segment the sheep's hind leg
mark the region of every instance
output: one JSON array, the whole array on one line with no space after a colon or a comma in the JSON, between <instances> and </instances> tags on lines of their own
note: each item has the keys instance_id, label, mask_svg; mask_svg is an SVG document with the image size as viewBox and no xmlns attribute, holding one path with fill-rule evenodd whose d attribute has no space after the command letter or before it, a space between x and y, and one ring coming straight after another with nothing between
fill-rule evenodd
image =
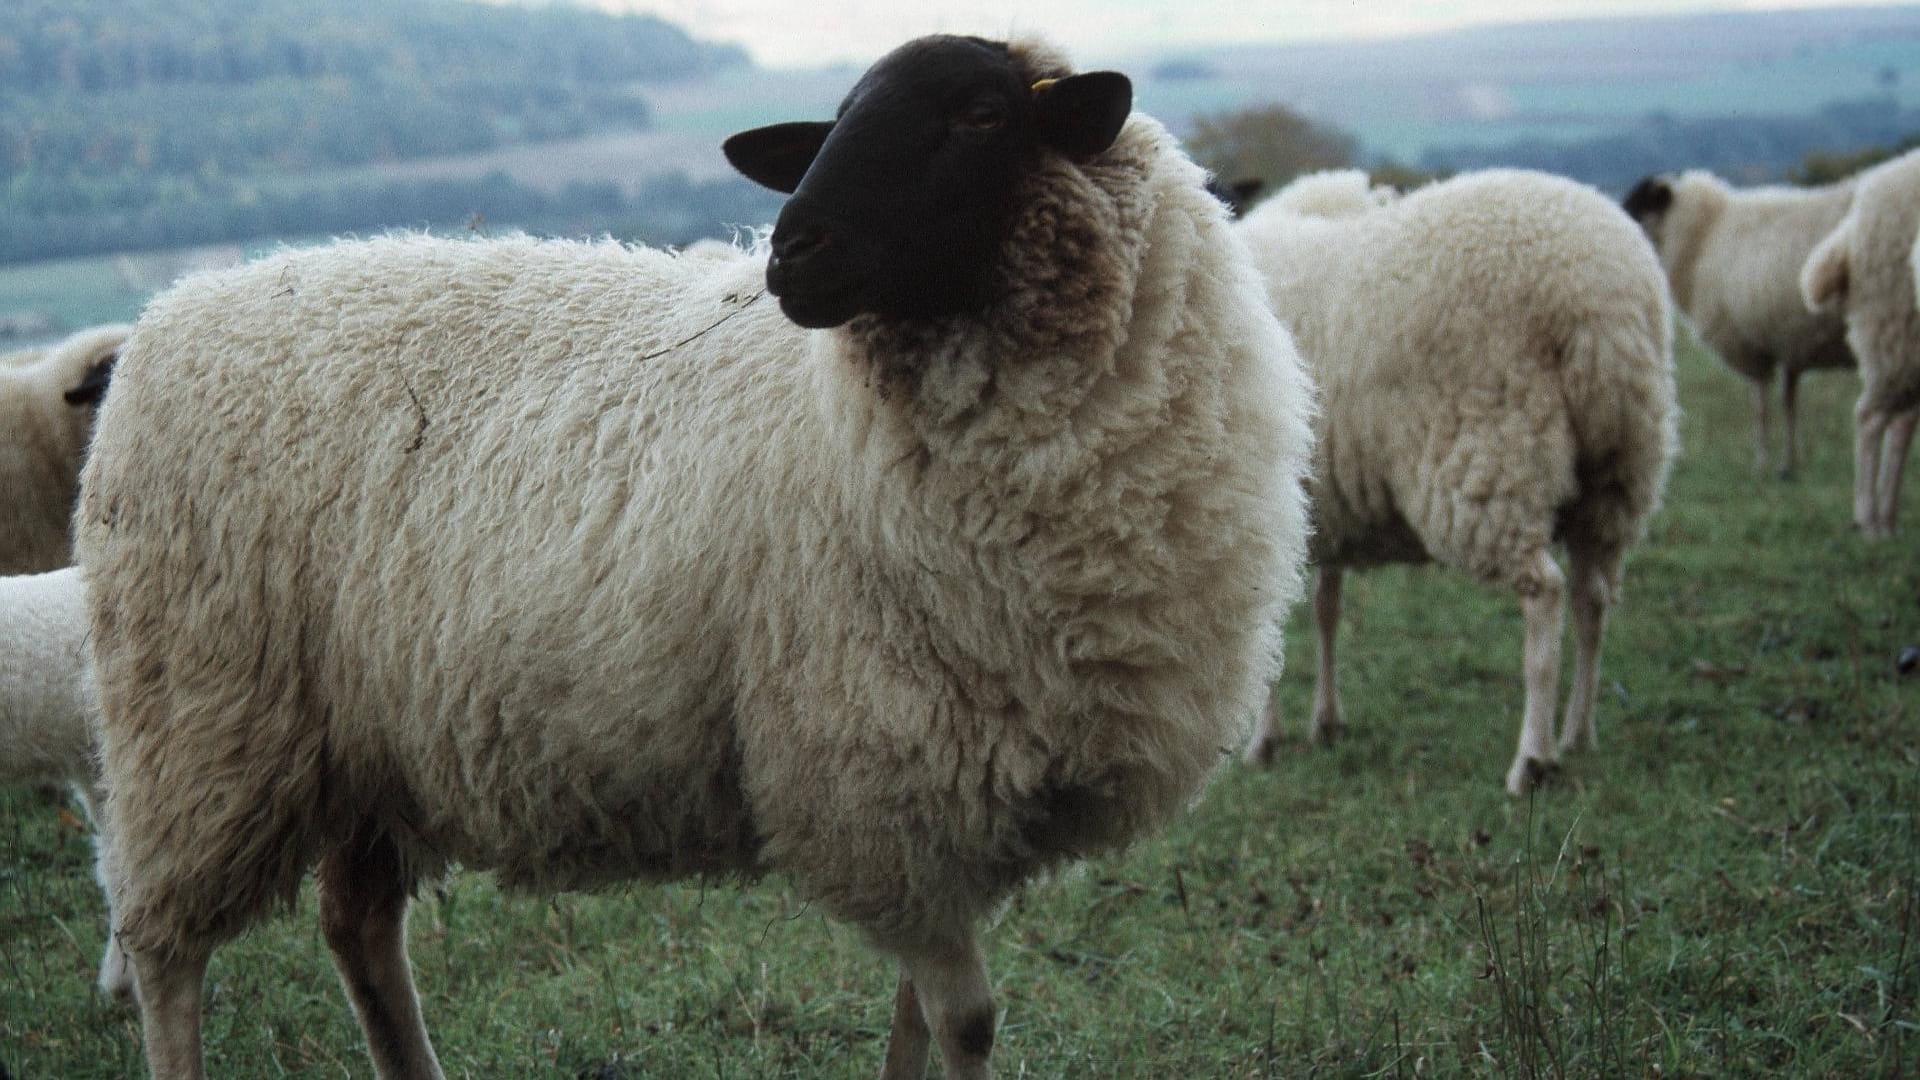
<instances>
[{"instance_id":1,"label":"sheep's hind leg","mask_svg":"<svg viewBox=\"0 0 1920 1080\"><path fill-rule=\"evenodd\" d=\"M1888 424L1883 438L1876 494L1877 518L1882 536L1892 536L1896 528L1904 469L1920 418L1920 405L1894 416Z\"/></svg>"},{"instance_id":2,"label":"sheep's hind leg","mask_svg":"<svg viewBox=\"0 0 1920 1080\"><path fill-rule=\"evenodd\" d=\"M1505 778L1508 794L1521 795L1547 778L1556 766L1552 737L1553 716L1557 693L1561 639L1563 628L1562 599L1566 579L1547 551L1538 550L1518 587L1524 619L1523 669L1526 689L1523 722L1516 756Z\"/></svg>"},{"instance_id":3,"label":"sheep's hind leg","mask_svg":"<svg viewBox=\"0 0 1920 1080\"><path fill-rule=\"evenodd\" d=\"M202 1050L203 988L210 950L202 946L196 950L180 949L168 954L153 952L132 955L148 1070L151 1080L205 1080Z\"/></svg>"},{"instance_id":4,"label":"sheep's hind leg","mask_svg":"<svg viewBox=\"0 0 1920 1080\"><path fill-rule=\"evenodd\" d=\"M911 977L903 962L899 967L892 1018L884 1065L881 1075L882 1080L921 1080L925 1075L929 1055L930 1033L916 995Z\"/></svg>"},{"instance_id":5,"label":"sheep's hind leg","mask_svg":"<svg viewBox=\"0 0 1920 1080\"><path fill-rule=\"evenodd\" d=\"M995 1033L996 1018L983 959L970 933L948 943L916 946L897 950L905 980L911 980L896 997L894 1028L882 1080L918 1080L920 1073L903 1070L925 1069L925 1033L918 1036L922 1045L917 1055L913 1051L914 1026L910 1021L902 1032L901 1010L917 1004L925 1027L939 1044L948 1080L990 1080L989 1060ZM896 1072L895 1044L901 1048Z\"/></svg>"},{"instance_id":6,"label":"sheep's hind leg","mask_svg":"<svg viewBox=\"0 0 1920 1080\"><path fill-rule=\"evenodd\" d=\"M1877 489L1884 438L1888 428L1888 417L1882 412L1868 408L1863 401L1855 410L1856 438L1856 458L1854 504L1854 523L1866 539L1876 539L1881 536L1878 509Z\"/></svg>"},{"instance_id":7,"label":"sheep's hind leg","mask_svg":"<svg viewBox=\"0 0 1920 1080\"><path fill-rule=\"evenodd\" d=\"M1617 572L1619 557L1597 557L1575 548L1571 553L1572 578L1569 584L1569 598L1575 653L1572 683L1558 743L1558 752L1564 755L1583 746L1590 749L1597 746L1596 700L1598 695L1598 673L1602 642L1612 597L1611 574Z\"/></svg>"},{"instance_id":8,"label":"sheep's hind leg","mask_svg":"<svg viewBox=\"0 0 1920 1080\"><path fill-rule=\"evenodd\" d=\"M426 1032L406 955L405 916L412 883L405 877L395 845L383 835L369 839L362 836L335 849L322 860L316 876L323 933L368 1043L377 1074L384 1080L442 1080L443 1076Z\"/></svg>"}]
</instances>

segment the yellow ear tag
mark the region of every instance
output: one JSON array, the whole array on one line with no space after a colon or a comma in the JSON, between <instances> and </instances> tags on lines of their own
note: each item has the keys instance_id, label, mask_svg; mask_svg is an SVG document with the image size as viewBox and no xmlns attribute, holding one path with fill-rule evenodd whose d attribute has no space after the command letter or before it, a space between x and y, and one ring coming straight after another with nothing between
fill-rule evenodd
<instances>
[{"instance_id":1,"label":"yellow ear tag","mask_svg":"<svg viewBox=\"0 0 1920 1080\"><path fill-rule=\"evenodd\" d=\"M1037 81L1031 85L1030 90L1036 95L1052 87L1059 80L1051 78Z\"/></svg>"}]
</instances>

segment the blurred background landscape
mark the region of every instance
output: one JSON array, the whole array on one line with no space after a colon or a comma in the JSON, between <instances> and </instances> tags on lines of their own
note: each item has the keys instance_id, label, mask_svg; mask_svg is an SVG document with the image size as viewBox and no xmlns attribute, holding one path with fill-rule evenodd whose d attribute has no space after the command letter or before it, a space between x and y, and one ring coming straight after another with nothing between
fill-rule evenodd
<instances>
[{"instance_id":1,"label":"blurred background landscape","mask_svg":"<svg viewBox=\"0 0 1920 1080\"><path fill-rule=\"evenodd\" d=\"M273 245L398 228L593 235L674 246L770 221L779 199L732 175L717 147L734 130L779 120L829 116L862 65L759 66L744 47L656 17L559 4L528 6L449 0L198 0L15 0L0 17L0 348L35 343L88 323L132 317L149 294L186 270L233 261ZM1822 181L1911 144L1920 127L1920 7L1872 7L1581 18L1472 27L1396 38L1280 44L1185 44L1084 51L1068 26L1033 26L1073 49L1081 67L1115 67L1135 77L1138 107L1167 121L1211 168L1281 182L1302 170L1354 163L1401 181L1492 165L1521 165L1573 176L1616 196L1647 172L1706 166L1740 183Z\"/></svg>"}]
</instances>

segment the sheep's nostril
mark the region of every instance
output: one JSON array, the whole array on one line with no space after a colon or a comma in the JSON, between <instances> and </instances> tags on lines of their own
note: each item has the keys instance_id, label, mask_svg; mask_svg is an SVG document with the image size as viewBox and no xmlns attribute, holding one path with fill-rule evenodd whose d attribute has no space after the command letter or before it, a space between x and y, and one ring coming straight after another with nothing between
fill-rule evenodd
<instances>
[{"instance_id":1,"label":"sheep's nostril","mask_svg":"<svg viewBox=\"0 0 1920 1080\"><path fill-rule=\"evenodd\" d=\"M775 259L788 264L802 262L828 247L833 239L829 230L809 228L779 235L774 238L772 253Z\"/></svg>"}]
</instances>

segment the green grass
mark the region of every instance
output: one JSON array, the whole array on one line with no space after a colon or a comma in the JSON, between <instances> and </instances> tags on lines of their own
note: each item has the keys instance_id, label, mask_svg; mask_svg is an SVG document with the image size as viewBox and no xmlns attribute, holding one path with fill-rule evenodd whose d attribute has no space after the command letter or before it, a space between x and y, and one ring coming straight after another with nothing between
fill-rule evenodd
<instances>
[{"instance_id":1,"label":"green grass","mask_svg":"<svg viewBox=\"0 0 1920 1080\"><path fill-rule=\"evenodd\" d=\"M1869 548L1848 527L1848 375L1813 377L1804 389L1806 469L1790 483L1750 475L1745 386L1690 348L1681 358L1685 451L1654 533L1635 557L1605 655L1600 751L1573 760L1557 785L1525 801L1501 793L1520 710L1520 622L1516 603L1437 570L1382 570L1349 579L1343 686L1352 736L1330 752L1293 745L1272 772L1233 765L1197 809L1163 837L1024 894L986 938L1003 1023L995 1060L1001 1077L1897 1077L1920 1070L1920 714L1920 680L1893 674L1899 646L1920 641L1920 565L1913 536ZM461 876L413 909L412 950L430 1024L450 1077L847 1077L878 1071L893 976L885 964L773 881L747 891L696 886L548 899L502 896L483 877ZM126 1077L139 1069L137 1023L90 989L103 929L85 834L33 793L0 794L0 1059L22 1078ZM220 1077L370 1076L370 1068L320 942L310 902L216 954L207 1032L210 1065ZM1279 701L1298 731L1310 698L1311 643L1297 612Z\"/></svg>"}]
</instances>

